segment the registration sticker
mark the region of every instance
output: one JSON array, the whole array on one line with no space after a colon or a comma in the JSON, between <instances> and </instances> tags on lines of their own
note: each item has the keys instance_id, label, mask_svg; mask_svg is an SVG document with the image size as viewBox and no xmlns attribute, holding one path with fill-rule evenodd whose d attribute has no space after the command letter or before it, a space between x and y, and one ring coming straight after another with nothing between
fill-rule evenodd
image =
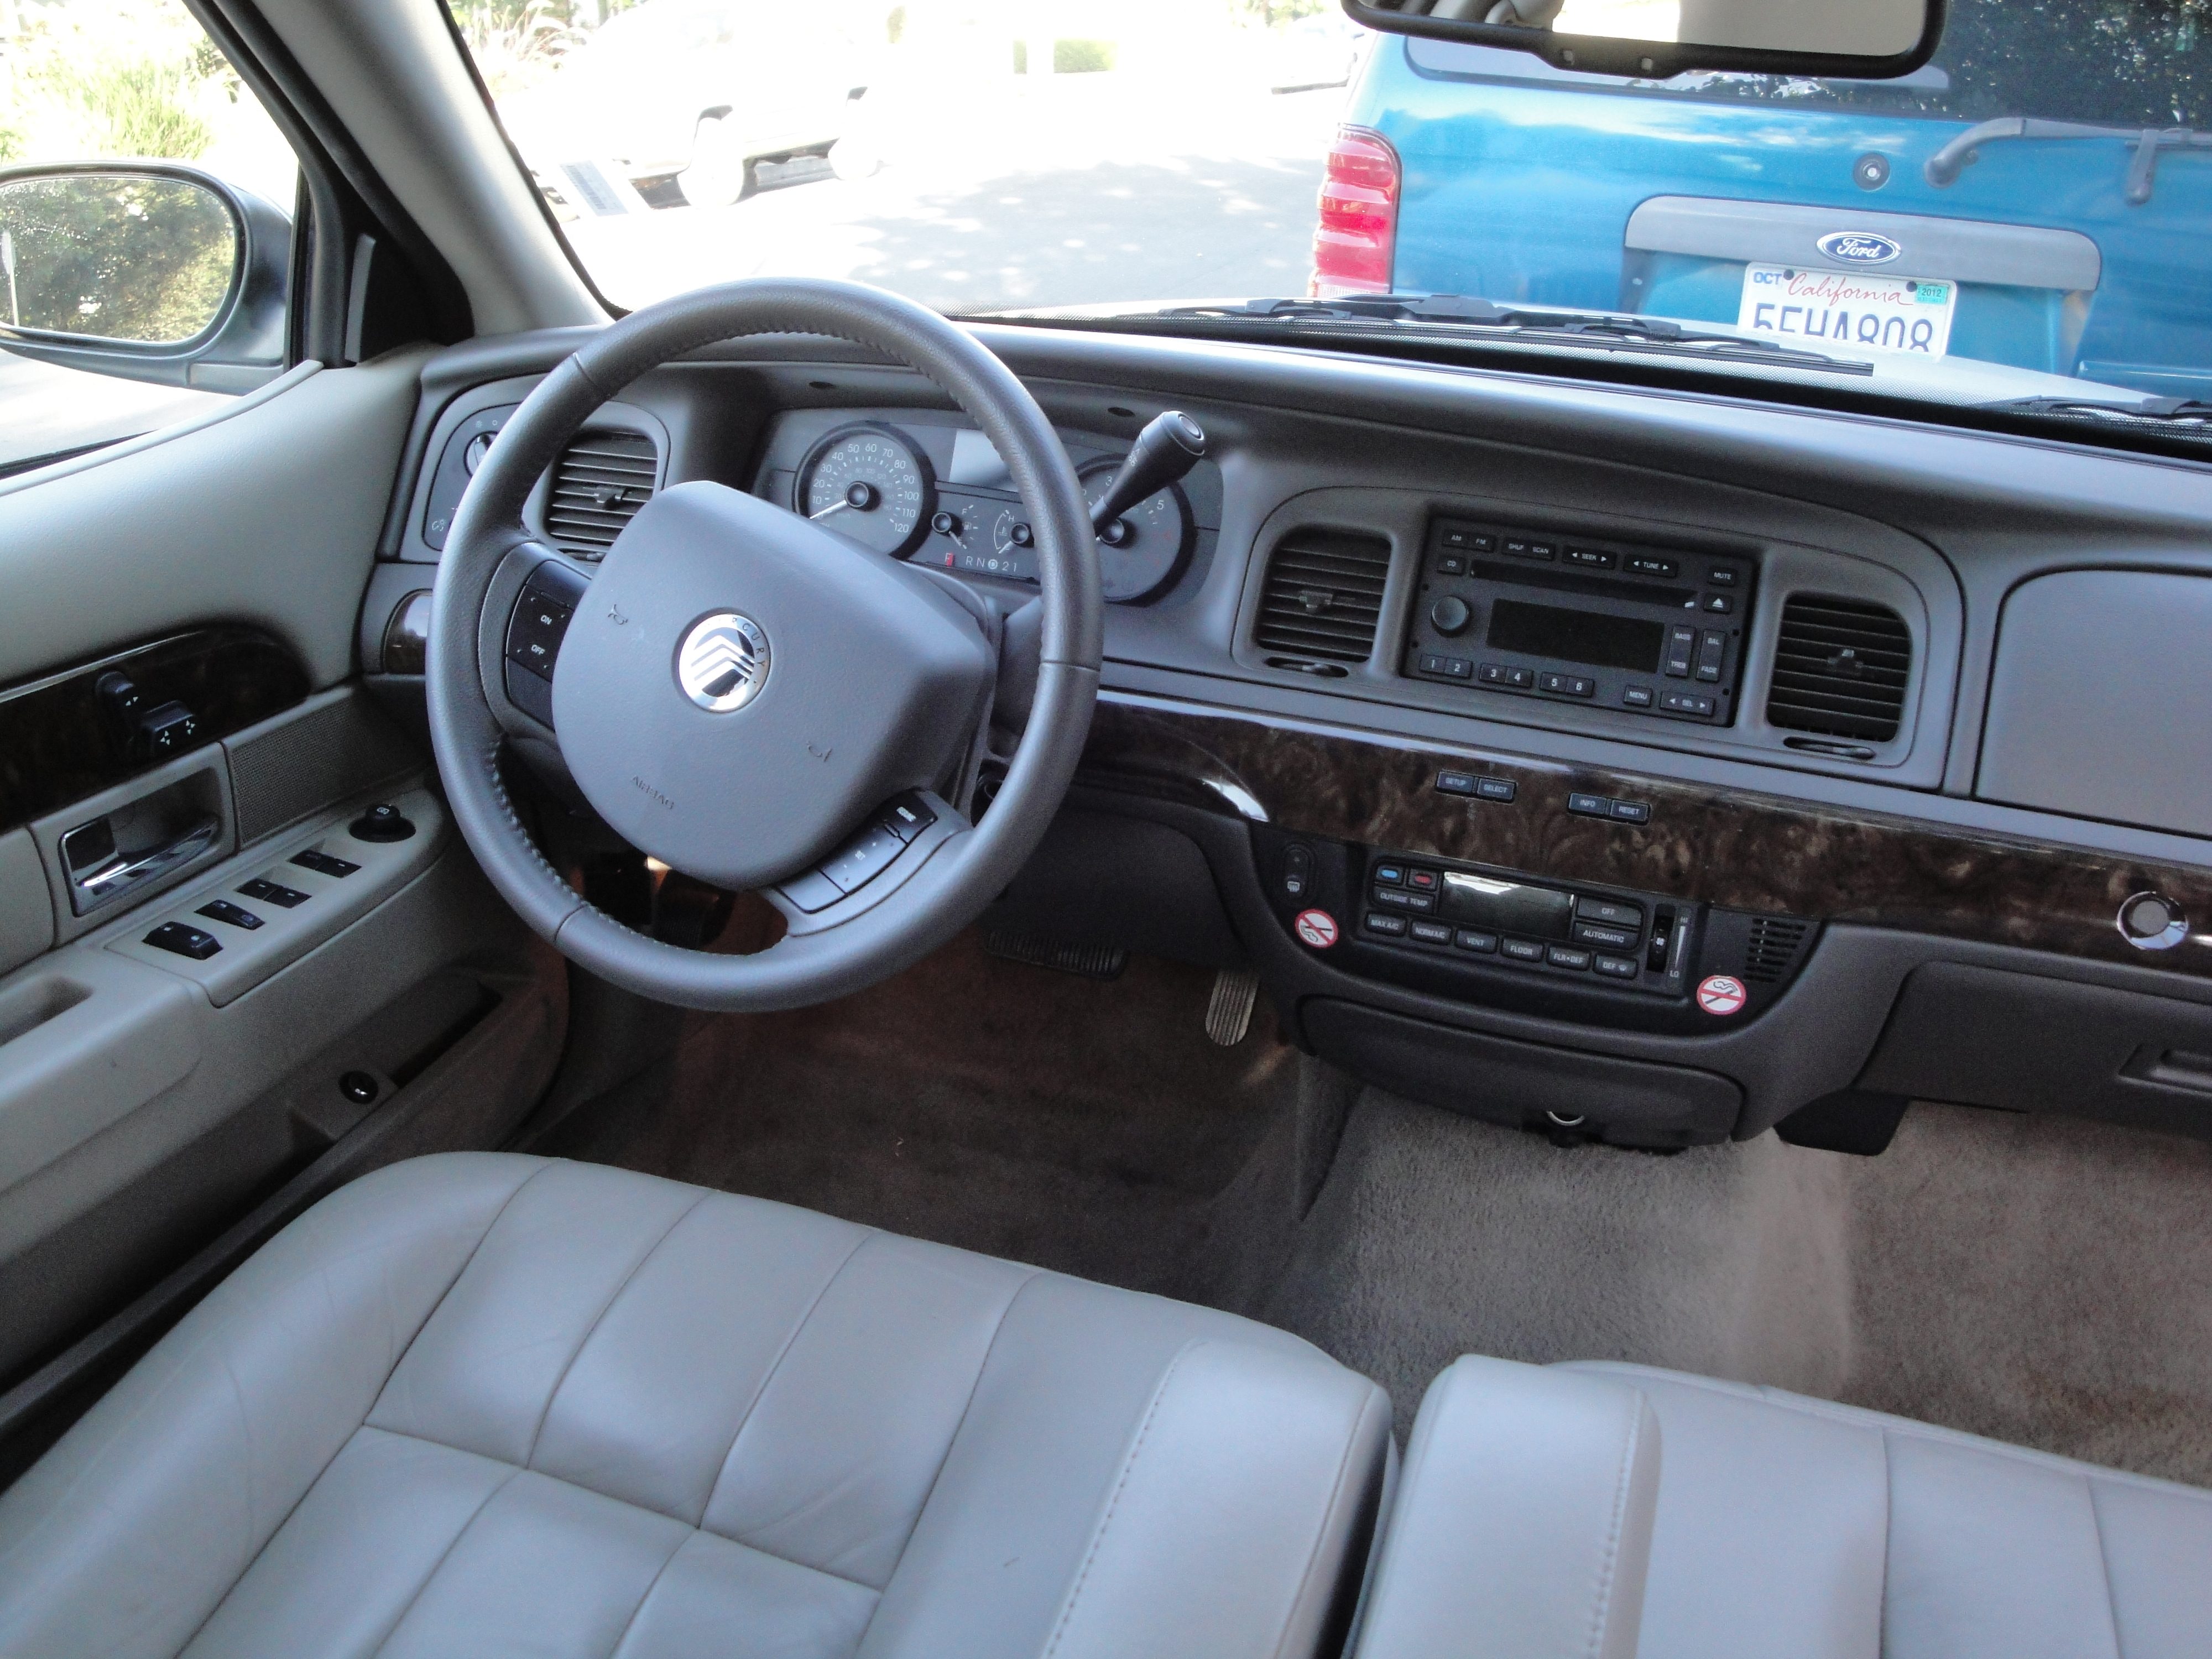
<instances>
[{"instance_id":1,"label":"registration sticker","mask_svg":"<svg viewBox=\"0 0 2212 1659\"><path fill-rule=\"evenodd\" d=\"M1753 264L1745 269L1738 325L1758 333L1814 347L1843 347L1938 357L1946 356L1958 285L1952 282Z\"/></svg>"}]
</instances>

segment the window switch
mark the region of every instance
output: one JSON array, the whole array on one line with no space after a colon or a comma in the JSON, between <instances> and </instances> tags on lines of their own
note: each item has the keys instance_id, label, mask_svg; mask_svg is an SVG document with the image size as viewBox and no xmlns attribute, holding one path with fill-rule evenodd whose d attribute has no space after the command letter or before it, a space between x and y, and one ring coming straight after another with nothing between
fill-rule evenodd
<instances>
[{"instance_id":1,"label":"window switch","mask_svg":"<svg viewBox=\"0 0 2212 1659\"><path fill-rule=\"evenodd\" d=\"M149 946L195 960L204 961L221 951L222 945L213 935L184 922L170 921L161 925L145 936L143 942Z\"/></svg>"},{"instance_id":2,"label":"window switch","mask_svg":"<svg viewBox=\"0 0 2212 1659\"><path fill-rule=\"evenodd\" d=\"M196 914L247 931L258 930L265 925L264 920L252 912L227 900L218 899L200 906Z\"/></svg>"},{"instance_id":3,"label":"window switch","mask_svg":"<svg viewBox=\"0 0 2212 1659\"><path fill-rule=\"evenodd\" d=\"M358 864L323 852L316 848L308 848L293 855L289 862L318 873L335 878L343 878L357 872L361 867Z\"/></svg>"},{"instance_id":4,"label":"window switch","mask_svg":"<svg viewBox=\"0 0 2212 1659\"><path fill-rule=\"evenodd\" d=\"M245 896L283 908L290 908L307 902L310 894L282 884L264 878L256 878L240 884L237 890Z\"/></svg>"}]
</instances>

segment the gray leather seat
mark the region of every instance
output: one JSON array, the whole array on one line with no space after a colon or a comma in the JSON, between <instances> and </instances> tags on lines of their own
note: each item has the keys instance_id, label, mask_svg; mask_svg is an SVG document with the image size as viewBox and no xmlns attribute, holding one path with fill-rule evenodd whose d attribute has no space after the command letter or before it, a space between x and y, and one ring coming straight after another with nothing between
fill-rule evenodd
<instances>
[{"instance_id":1,"label":"gray leather seat","mask_svg":"<svg viewBox=\"0 0 2212 1659\"><path fill-rule=\"evenodd\" d=\"M1574 1654L1608 1659L2156 1659L2212 1651L2212 1492L2115 1472L1914 1422L1776 1391L1620 1364L1538 1367L1468 1358L1432 1384L1417 1420L1358 1646L1358 1659Z\"/></svg>"},{"instance_id":2,"label":"gray leather seat","mask_svg":"<svg viewBox=\"0 0 2212 1659\"><path fill-rule=\"evenodd\" d=\"M0 1655L265 1655L891 1656L1310 1655L1347 1625L1389 1458L1389 1403L1379 1389L1292 1337L1234 1317L876 1232L811 1213L601 1168L499 1155L454 1155L392 1167L341 1190L282 1233L184 1321L0 1503Z\"/></svg>"}]
</instances>

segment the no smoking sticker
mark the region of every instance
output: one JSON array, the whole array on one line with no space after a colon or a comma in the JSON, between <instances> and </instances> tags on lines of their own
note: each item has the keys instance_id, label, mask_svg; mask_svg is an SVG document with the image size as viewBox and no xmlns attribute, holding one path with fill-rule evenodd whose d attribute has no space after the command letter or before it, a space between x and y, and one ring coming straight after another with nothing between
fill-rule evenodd
<instances>
[{"instance_id":1,"label":"no smoking sticker","mask_svg":"<svg viewBox=\"0 0 2212 1659\"><path fill-rule=\"evenodd\" d=\"M1726 975L1712 975L1703 981L1697 988L1696 994L1698 1004L1709 1014L1725 1017L1736 1013L1744 1007L1748 994L1740 980Z\"/></svg>"},{"instance_id":2,"label":"no smoking sticker","mask_svg":"<svg viewBox=\"0 0 2212 1659\"><path fill-rule=\"evenodd\" d=\"M1329 913L1317 908L1310 908L1302 912L1295 918L1294 929L1301 941L1315 949L1326 949L1334 945L1340 938L1339 924Z\"/></svg>"}]
</instances>

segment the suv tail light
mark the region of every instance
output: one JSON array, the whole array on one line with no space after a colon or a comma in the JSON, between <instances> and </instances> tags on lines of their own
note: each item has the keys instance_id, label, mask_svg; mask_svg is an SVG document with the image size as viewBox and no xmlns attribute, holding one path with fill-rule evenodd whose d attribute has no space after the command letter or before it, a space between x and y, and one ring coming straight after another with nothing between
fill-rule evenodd
<instances>
[{"instance_id":1,"label":"suv tail light","mask_svg":"<svg viewBox=\"0 0 2212 1659\"><path fill-rule=\"evenodd\" d=\"M1328 152L1325 177L1319 193L1319 219L1314 240L1310 295L1322 298L1352 293L1388 292L1391 288L1402 167L1394 148L1378 134L1359 127L1340 126Z\"/></svg>"}]
</instances>

